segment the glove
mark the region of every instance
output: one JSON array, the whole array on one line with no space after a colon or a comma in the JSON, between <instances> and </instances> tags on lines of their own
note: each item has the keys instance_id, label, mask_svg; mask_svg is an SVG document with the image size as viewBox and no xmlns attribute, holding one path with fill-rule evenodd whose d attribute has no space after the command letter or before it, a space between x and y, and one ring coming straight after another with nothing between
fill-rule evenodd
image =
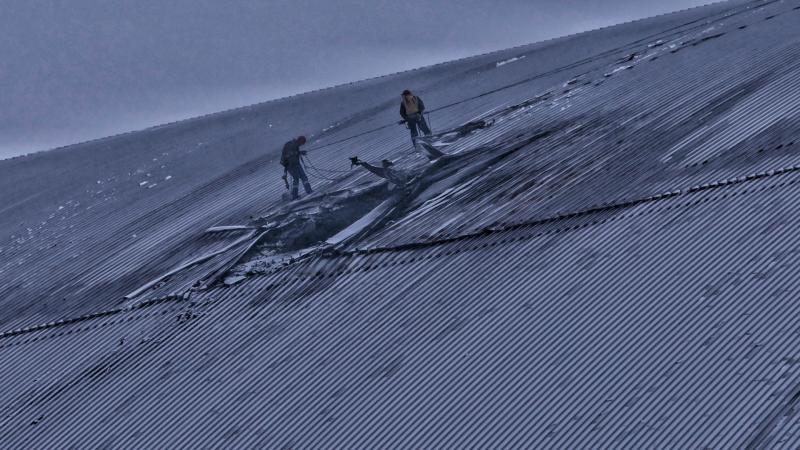
<instances>
[{"instance_id":1,"label":"glove","mask_svg":"<svg viewBox=\"0 0 800 450\"><path fill-rule=\"evenodd\" d=\"M307 155L307 151L301 150L300 153L302 155Z\"/></svg>"},{"instance_id":2,"label":"glove","mask_svg":"<svg viewBox=\"0 0 800 450\"><path fill-rule=\"evenodd\" d=\"M405 119L400 121L399 120L398 125L402 125L406 123L406 120Z\"/></svg>"},{"instance_id":3,"label":"glove","mask_svg":"<svg viewBox=\"0 0 800 450\"><path fill-rule=\"evenodd\" d=\"M360 165L361 161L357 158L359 157L351 157L350 159L351 163L351 167L357 166Z\"/></svg>"}]
</instances>

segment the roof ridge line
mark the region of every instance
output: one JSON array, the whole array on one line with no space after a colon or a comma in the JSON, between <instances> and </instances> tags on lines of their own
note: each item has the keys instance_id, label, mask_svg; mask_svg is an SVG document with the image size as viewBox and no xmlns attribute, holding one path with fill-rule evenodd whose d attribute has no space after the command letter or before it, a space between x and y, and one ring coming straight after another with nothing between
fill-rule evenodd
<instances>
[{"instance_id":1,"label":"roof ridge line","mask_svg":"<svg viewBox=\"0 0 800 450\"><path fill-rule=\"evenodd\" d=\"M44 153L72 148L72 147L98 143L126 137L139 133L183 124L193 121L219 117L251 110L284 101L294 100L300 97L326 92L371 82L379 81L399 76L466 62L471 60L507 52L518 51L541 45L548 45L561 40L570 39L597 32L610 30L614 28L685 13L703 8L720 5L731 0L714 0L707 4L699 5L626 21L570 34L548 38L540 41L524 43L506 48L492 50L432 64L364 78L317 88L280 97L232 107L220 110L147 126L142 128L119 132L104 136L89 138L80 141L32 151L0 160L4 161L19 160L36 156ZM727 13L733 12L732 15L749 11L749 6L738 12L738 4L715 14L697 19L660 32L656 34L666 33L685 26L690 26L716 16L721 16L714 21L728 19ZM782 0L764 0L764 4L758 6L767 6ZM758 3L758 0L749 0L742 4ZM639 41L635 41L627 45L631 45ZM646 36L650 38L656 35Z\"/></svg>"}]
</instances>

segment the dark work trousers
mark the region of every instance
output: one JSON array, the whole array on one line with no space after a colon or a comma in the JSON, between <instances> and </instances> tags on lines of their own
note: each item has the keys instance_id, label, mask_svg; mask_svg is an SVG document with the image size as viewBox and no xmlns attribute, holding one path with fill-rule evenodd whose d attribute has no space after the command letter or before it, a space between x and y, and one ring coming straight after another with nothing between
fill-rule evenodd
<instances>
[{"instance_id":1,"label":"dark work trousers","mask_svg":"<svg viewBox=\"0 0 800 450\"><path fill-rule=\"evenodd\" d=\"M307 176L303 168L300 164L291 164L285 168L292 177L292 183L291 194L293 199L298 198L298 187L301 180L302 180L305 190L306 194L311 194L313 192Z\"/></svg>"},{"instance_id":2,"label":"dark work trousers","mask_svg":"<svg viewBox=\"0 0 800 450\"><path fill-rule=\"evenodd\" d=\"M430 135L431 131L428 126L423 115L421 114L414 114L408 116L407 121L408 127L409 127L412 139L413 141L418 136L420 131L426 135Z\"/></svg>"}]
</instances>

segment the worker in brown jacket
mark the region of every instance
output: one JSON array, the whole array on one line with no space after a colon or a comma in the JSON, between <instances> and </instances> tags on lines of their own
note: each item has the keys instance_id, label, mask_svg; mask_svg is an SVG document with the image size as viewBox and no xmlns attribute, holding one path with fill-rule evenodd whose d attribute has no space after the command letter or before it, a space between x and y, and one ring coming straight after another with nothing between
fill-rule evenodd
<instances>
[{"instance_id":1,"label":"worker in brown jacket","mask_svg":"<svg viewBox=\"0 0 800 450\"><path fill-rule=\"evenodd\" d=\"M400 114L403 119L400 123L406 123L411 133L412 140L416 140L420 131L426 135L430 135L431 131L426 122L423 114L425 110L425 106L421 98L417 97L409 90L405 90L402 94L401 99Z\"/></svg>"}]
</instances>

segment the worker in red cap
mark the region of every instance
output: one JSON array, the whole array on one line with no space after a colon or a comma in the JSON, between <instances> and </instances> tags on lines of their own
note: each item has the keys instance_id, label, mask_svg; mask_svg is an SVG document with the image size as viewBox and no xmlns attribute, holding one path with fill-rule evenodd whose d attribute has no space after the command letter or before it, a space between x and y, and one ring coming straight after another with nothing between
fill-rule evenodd
<instances>
[{"instance_id":1,"label":"worker in red cap","mask_svg":"<svg viewBox=\"0 0 800 450\"><path fill-rule=\"evenodd\" d=\"M281 158L281 163L284 167L284 173L283 177L286 182L288 189L288 183L287 174L292 176L292 186L291 190L292 200L299 199L298 191L299 183L302 179L306 194L311 194L313 191L300 161L301 155L307 155L306 151L299 148L307 142L305 136L300 136L286 143L283 148Z\"/></svg>"},{"instance_id":2,"label":"worker in red cap","mask_svg":"<svg viewBox=\"0 0 800 450\"><path fill-rule=\"evenodd\" d=\"M421 98L415 95L410 90L406 90L402 92L401 99L400 114L403 119L400 123L406 123L411 133L412 141L415 141L421 130L426 135L430 135L431 131L428 126L423 115L425 110L425 106Z\"/></svg>"}]
</instances>

